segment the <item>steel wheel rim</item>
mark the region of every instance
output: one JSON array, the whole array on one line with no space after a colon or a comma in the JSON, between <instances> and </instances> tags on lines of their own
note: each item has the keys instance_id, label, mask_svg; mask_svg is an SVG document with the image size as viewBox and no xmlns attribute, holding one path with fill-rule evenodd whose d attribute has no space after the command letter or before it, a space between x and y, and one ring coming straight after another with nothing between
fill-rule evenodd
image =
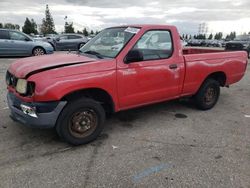
<instances>
[{"instance_id":1,"label":"steel wheel rim","mask_svg":"<svg viewBox=\"0 0 250 188\"><path fill-rule=\"evenodd\" d=\"M78 111L74 113L73 113L68 124L69 124L69 130L71 134L75 137L79 138L83 138L92 134L96 128L97 126L98 120L97 115L95 111L91 109L86 109Z\"/></svg>"},{"instance_id":2,"label":"steel wheel rim","mask_svg":"<svg viewBox=\"0 0 250 188\"><path fill-rule=\"evenodd\" d=\"M214 103L215 102L217 93L215 88L211 87L207 88L207 89L204 96L204 102L208 105L210 105Z\"/></svg>"},{"instance_id":3,"label":"steel wheel rim","mask_svg":"<svg viewBox=\"0 0 250 188\"><path fill-rule=\"evenodd\" d=\"M44 55L44 50L40 48L38 48L34 50L34 54L35 56Z\"/></svg>"}]
</instances>

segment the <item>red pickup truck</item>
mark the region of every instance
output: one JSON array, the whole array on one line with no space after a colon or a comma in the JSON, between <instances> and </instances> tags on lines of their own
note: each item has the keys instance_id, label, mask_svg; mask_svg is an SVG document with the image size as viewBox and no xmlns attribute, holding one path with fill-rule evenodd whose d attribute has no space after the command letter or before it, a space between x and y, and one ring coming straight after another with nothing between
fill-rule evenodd
<instances>
[{"instance_id":1,"label":"red pickup truck","mask_svg":"<svg viewBox=\"0 0 250 188\"><path fill-rule=\"evenodd\" d=\"M217 50L192 48L188 49L182 49L179 34L176 27L164 25L132 25L107 28L90 41L76 53L58 54L27 58L18 60L11 65L6 74L6 80L8 87L8 103L12 119L26 125L30 125L34 127L51 128L55 127L59 136L69 143L77 145L87 143L95 139L102 132L106 115L112 113L149 104L178 98L186 96L192 96L198 108L202 110L207 110L213 107L219 98L220 88L238 82L244 75L247 65L247 53L243 51L226 52Z\"/></svg>"}]
</instances>

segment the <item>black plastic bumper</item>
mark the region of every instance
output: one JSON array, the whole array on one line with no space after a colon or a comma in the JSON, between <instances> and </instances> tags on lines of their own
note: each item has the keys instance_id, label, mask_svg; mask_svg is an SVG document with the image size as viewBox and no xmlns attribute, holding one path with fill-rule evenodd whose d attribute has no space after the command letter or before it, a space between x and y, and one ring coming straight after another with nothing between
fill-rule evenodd
<instances>
[{"instance_id":1,"label":"black plastic bumper","mask_svg":"<svg viewBox=\"0 0 250 188\"><path fill-rule=\"evenodd\" d=\"M58 117L60 113L66 104L66 101L49 102L35 103L27 103L22 101L18 98L12 93L8 93L7 97L8 103L9 108L11 113L10 116L13 120L25 125L32 127L43 128L53 128L55 125ZM35 108L37 117L33 117L23 112L20 106L21 104L29 106Z\"/></svg>"}]
</instances>

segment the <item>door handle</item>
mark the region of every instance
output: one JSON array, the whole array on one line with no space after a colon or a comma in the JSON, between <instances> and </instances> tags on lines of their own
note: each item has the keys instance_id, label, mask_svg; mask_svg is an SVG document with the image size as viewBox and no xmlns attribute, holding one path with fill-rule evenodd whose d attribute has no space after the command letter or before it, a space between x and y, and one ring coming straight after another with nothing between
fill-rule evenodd
<instances>
[{"instance_id":1,"label":"door handle","mask_svg":"<svg viewBox=\"0 0 250 188\"><path fill-rule=\"evenodd\" d=\"M176 69L178 67L177 64L172 64L168 66L170 67L168 68L172 69Z\"/></svg>"}]
</instances>

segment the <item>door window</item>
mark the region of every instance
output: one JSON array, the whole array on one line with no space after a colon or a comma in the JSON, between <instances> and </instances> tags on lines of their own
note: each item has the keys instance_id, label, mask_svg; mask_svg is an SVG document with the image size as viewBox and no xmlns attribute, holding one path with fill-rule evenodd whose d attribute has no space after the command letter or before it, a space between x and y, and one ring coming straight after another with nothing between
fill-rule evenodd
<instances>
[{"instance_id":1,"label":"door window","mask_svg":"<svg viewBox=\"0 0 250 188\"><path fill-rule=\"evenodd\" d=\"M152 60L169 58L172 54L173 50L173 47L171 35L169 31L165 30L152 30L147 32L141 37L133 48L133 50L137 50L140 51L143 56L143 60Z\"/></svg>"},{"instance_id":2,"label":"door window","mask_svg":"<svg viewBox=\"0 0 250 188\"><path fill-rule=\"evenodd\" d=\"M62 35L64 36L60 36L59 39L62 40L67 40L68 38L68 36L66 35Z\"/></svg>"},{"instance_id":3,"label":"door window","mask_svg":"<svg viewBox=\"0 0 250 188\"><path fill-rule=\"evenodd\" d=\"M4 30L0 30L0 39L9 39L8 31Z\"/></svg>"},{"instance_id":4,"label":"door window","mask_svg":"<svg viewBox=\"0 0 250 188\"><path fill-rule=\"evenodd\" d=\"M76 35L75 35L69 35L68 38L71 39L79 39L83 37Z\"/></svg>"},{"instance_id":5,"label":"door window","mask_svg":"<svg viewBox=\"0 0 250 188\"><path fill-rule=\"evenodd\" d=\"M12 40L16 40L25 41L25 40L27 37L22 34L18 32L12 31L9 32L10 36L11 41Z\"/></svg>"}]
</instances>

